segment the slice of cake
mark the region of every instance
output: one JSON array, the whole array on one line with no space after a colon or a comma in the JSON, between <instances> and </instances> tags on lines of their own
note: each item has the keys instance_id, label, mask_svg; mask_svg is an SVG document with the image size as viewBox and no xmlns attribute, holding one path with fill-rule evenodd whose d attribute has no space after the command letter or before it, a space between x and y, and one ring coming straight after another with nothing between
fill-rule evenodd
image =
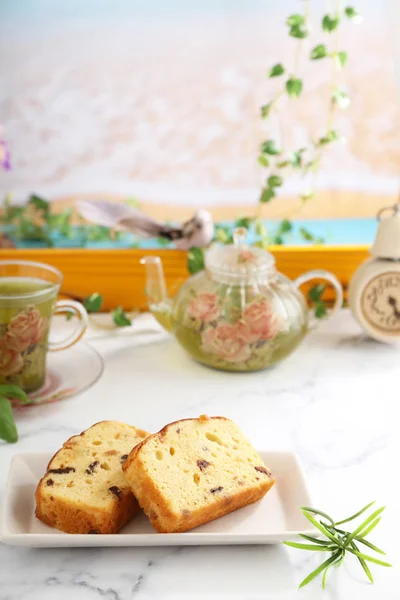
<instances>
[{"instance_id":1,"label":"slice of cake","mask_svg":"<svg viewBox=\"0 0 400 600\"><path fill-rule=\"evenodd\" d=\"M128 485L122 471L122 466L132 448L148 436L147 432L120 422L104 421L94 425L79 435L70 438L49 462L45 476L40 480L36 492L36 517L48 525L69 533L97 533L106 534L115 533L139 511L139 506Z\"/></svg>"},{"instance_id":2,"label":"slice of cake","mask_svg":"<svg viewBox=\"0 0 400 600\"><path fill-rule=\"evenodd\" d=\"M134 448L123 465L123 471L132 491L155 529L160 532L183 532L215 519L244 506L260 500L275 483L270 471L237 426L227 418L202 416L197 419L186 419L169 424L159 432L150 436Z\"/></svg>"}]
</instances>

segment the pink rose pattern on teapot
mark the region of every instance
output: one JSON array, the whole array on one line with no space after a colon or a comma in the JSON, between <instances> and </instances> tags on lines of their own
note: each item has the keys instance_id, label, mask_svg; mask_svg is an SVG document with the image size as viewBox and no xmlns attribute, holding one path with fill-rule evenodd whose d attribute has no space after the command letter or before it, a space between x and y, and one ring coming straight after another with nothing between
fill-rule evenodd
<instances>
[{"instance_id":1,"label":"pink rose pattern on teapot","mask_svg":"<svg viewBox=\"0 0 400 600\"><path fill-rule=\"evenodd\" d=\"M48 318L42 317L38 309L32 306L14 316L8 324L5 331L0 339L0 375L7 377L21 373L29 361L29 357L33 352L40 342L44 341L46 332L48 327Z\"/></svg>"},{"instance_id":2,"label":"pink rose pattern on teapot","mask_svg":"<svg viewBox=\"0 0 400 600\"><path fill-rule=\"evenodd\" d=\"M201 339L201 350L208 355L212 355L229 363L244 363L251 357L255 349L261 348L269 341L274 339L280 331L281 326L280 321L274 313L270 304L265 298L255 299L248 303L235 320L227 319L227 310L217 293L201 292L192 299L188 306L188 314L191 327L199 332Z\"/></svg>"}]
</instances>

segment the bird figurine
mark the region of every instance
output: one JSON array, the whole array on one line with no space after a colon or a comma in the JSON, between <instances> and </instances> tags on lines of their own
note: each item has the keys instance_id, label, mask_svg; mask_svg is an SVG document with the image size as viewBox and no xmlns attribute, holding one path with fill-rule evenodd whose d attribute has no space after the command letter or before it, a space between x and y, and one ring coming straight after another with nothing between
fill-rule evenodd
<instances>
[{"instance_id":1,"label":"bird figurine","mask_svg":"<svg viewBox=\"0 0 400 600\"><path fill-rule=\"evenodd\" d=\"M204 247L210 244L214 235L214 228L212 216L209 212L203 209L198 209L192 217L180 225L169 225L148 216L137 209L126 204L103 201L91 201L81 200L76 203L76 207L80 215L89 222L116 230L130 232L144 238L150 238L161 237L172 242L178 249L187 250L193 247Z\"/></svg>"}]
</instances>

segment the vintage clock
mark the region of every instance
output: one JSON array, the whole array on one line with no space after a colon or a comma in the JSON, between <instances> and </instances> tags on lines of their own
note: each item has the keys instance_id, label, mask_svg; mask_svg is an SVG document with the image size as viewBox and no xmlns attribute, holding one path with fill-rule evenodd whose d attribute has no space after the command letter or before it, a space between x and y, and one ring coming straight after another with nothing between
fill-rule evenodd
<instances>
[{"instance_id":1,"label":"vintage clock","mask_svg":"<svg viewBox=\"0 0 400 600\"><path fill-rule=\"evenodd\" d=\"M400 343L400 202L392 207L382 209L378 214L378 228L375 240L370 250L371 258L367 259L356 271L350 283L349 290L349 305L354 316L365 331L376 340L393 344Z\"/></svg>"}]
</instances>

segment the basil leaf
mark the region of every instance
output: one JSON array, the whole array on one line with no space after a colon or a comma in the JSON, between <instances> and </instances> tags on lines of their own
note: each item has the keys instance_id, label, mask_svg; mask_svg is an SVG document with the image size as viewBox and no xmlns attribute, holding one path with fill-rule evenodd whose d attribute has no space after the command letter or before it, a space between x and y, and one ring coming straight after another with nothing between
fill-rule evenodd
<instances>
[{"instance_id":1,"label":"basil leaf","mask_svg":"<svg viewBox=\"0 0 400 600\"><path fill-rule=\"evenodd\" d=\"M2 439L9 443L16 443L18 440L18 434L13 415L11 405L9 400L3 396L0 396L0 439Z\"/></svg>"},{"instance_id":2,"label":"basil leaf","mask_svg":"<svg viewBox=\"0 0 400 600\"><path fill-rule=\"evenodd\" d=\"M322 284L316 284L309 290L308 295L309 299L313 302L319 302L321 299L324 292L326 288L326 285ZM332 520L326 515L321 515L323 516L329 520ZM316 514L320 514L322 513L318 513Z\"/></svg>"},{"instance_id":3,"label":"basil leaf","mask_svg":"<svg viewBox=\"0 0 400 600\"><path fill-rule=\"evenodd\" d=\"M7 384L3 384L5 385L0 385L0 395L4 396L10 399L15 398L21 401L26 404L30 402L26 394L22 389L15 385Z\"/></svg>"},{"instance_id":4,"label":"basil leaf","mask_svg":"<svg viewBox=\"0 0 400 600\"><path fill-rule=\"evenodd\" d=\"M193 247L188 252L188 258L187 263L188 269L190 274L194 274L200 271L204 270L205 267L203 250L201 248Z\"/></svg>"},{"instance_id":5,"label":"basil leaf","mask_svg":"<svg viewBox=\"0 0 400 600\"><path fill-rule=\"evenodd\" d=\"M97 292L92 294L83 301L83 304L86 309L88 313L95 313L100 311L102 306L103 301L103 297L98 293Z\"/></svg>"},{"instance_id":6,"label":"basil leaf","mask_svg":"<svg viewBox=\"0 0 400 600\"><path fill-rule=\"evenodd\" d=\"M129 326L131 325L131 321L127 316L123 310L124 309L120 306L113 310L111 314L112 314L113 322L119 327L124 327Z\"/></svg>"}]
</instances>

